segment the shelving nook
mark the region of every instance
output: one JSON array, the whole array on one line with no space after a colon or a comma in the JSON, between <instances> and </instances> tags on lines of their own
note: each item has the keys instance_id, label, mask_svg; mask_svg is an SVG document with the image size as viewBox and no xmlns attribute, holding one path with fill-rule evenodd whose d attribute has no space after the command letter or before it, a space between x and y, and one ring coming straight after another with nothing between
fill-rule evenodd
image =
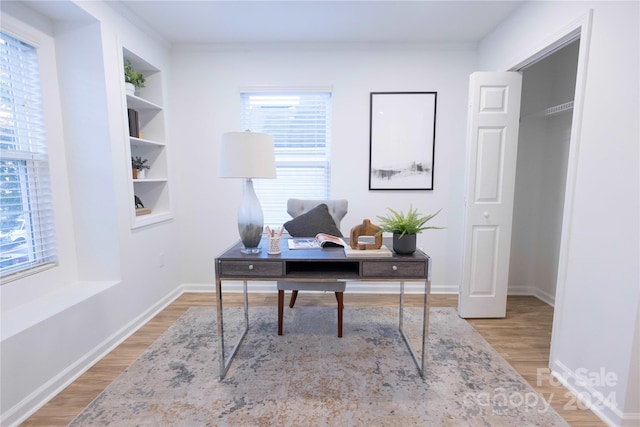
<instances>
[{"instance_id":1,"label":"shelving nook","mask_svg":"<svg viewBox=\"0 0 640 427\"><path fill-rule=\"evenodd\" d=\"M123 47L123 63L128 60L135 69L143 74L146 80L144 88L136 88L135 94L126 93L124 79L122 83L122 88L124 103L124 114L127 138L126 148L127 156L126 160L129 165L132 157L140 157L147 160L148 169L143 179L134 179L131 171L129 182L131 205L131 220L132 228L138 228L172 219L173 215L171 207L169 189L168 147L166 135L165 113L162 106L164 91L161 70L129 50ZM135 209L134 196L138 197L146 209Z\"/></svg>"}]
</instances>

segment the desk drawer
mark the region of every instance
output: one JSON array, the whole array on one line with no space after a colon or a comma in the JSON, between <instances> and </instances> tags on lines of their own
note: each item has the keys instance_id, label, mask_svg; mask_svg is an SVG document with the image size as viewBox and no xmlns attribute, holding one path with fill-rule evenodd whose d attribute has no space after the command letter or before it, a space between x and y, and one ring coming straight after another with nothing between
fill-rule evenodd
<instances>
[{"instance_id":1,"label":"desk drawer","mask_svg":"<svg viewBox=\"0 0 640 427\"><path fill-rule=\"evenodd\" d=\"M426 277L426 262L398 261L387 261L383 262L379 261L364 261L362 265L362 275L365 277L378 277L421 278Z\"/></svg>"},{"instance_id":2,"label":"desk drawer","mask_svg":"<svg viewBox=\"0 0 640 427\"><path fill-rule=\"evenodd\" d=\"M220 264L220 276L223 277L235 276L242 277L258 276L269 277L279 277L283 276L283 262L244 261L222 261Z\"/></svg>"}]
</instances>

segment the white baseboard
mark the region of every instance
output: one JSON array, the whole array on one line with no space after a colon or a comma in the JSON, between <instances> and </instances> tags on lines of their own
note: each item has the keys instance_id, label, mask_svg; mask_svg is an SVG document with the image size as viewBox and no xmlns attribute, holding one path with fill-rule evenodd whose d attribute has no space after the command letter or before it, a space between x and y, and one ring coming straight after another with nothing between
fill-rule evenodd
<instances>
[{"instance_id":1,"label":"white baseboard","mask_svg":"<svg viewBox=\"0 0 640 427\"><path fill-rule=\"evenodd\" d=\"M20 424L73 382L135 332L170 304L184 292L181 288L177 288L101 343L88 352L83 356L37 389L11 408L3 412L0 421L0 425L12 426Z\"/></svg>"},{"instance_id":2,"label":"white baseboard","mask_svg":"<svg viewBox=\"0 0 640 427\"><path fill-rule=\"evenodd\" d=\"M552 295L537 288L532 286L510 286L508 289L508 295L527 296L533 296L548 304L553 307L555 306L555 295Z\"/></svg>"},{"instance_id":3,"label":"white baseboard","mask_svg":"<svg viewBox=\"0 0 640 427\"><path fill-rule=\"evenodd\" d=\"M574 372L561 362L557 360L550 362L550 367L553 377L577 397L578 401L568 403L577 407L590 409L593 413L609 426L636 426L640 425L640 414L636 413L622 413L617 407L614 399L614 403L610 402L609 398L616 396L602 396L602 392L595 390L584 378L589 376L584 374L578 375L580 372Z\"/></svg>"},{"instance_id":4,"label":"white baseboard","mask_svg":"<svg viewBox=\"0 0 640 427\"><path fill-rule=\"evenodd\" d=\"M352 293L379 294L397 294L399 289L399 282L347 282L347 292ZM276 287L274 282L248 282L248 288L249 292L264 293L276 293ZM183 284L181 287L184 292L215 292L215 284ZM405 282L405 294L422 294L424 291L424 282ZM432 286L431 291L432 294L458 294L458 286ZM225 281L223 285L223 292L242 292L243 288L242 282L238 281Z\"/></svg>"},{"instance_id":5,"label":"white baseboard","mask_svg":"<svg viewBox=\"0 0 640 427\"><path fill-rule=\"evenodd\" d=\"M347 287L348 293L385 294L393 294L398 293L399 282L348 282ZM533 287L511 287L507 290L509 295L529 296L533 296L554 307L555 297L542 291ZM251 292L264 293L276 293L276 288L274 282L248 282L248 289ZM184 284L180 286L184 292L215 292L215 284ZM432 285L431 294L459 294L459 285ZM422 282L405 282L405 293L410 294L419 294L423 292L424 285ZM223 291L228 292L242 292L242 281L226 281L223 285Z\"/></svg>"}]
</instances>

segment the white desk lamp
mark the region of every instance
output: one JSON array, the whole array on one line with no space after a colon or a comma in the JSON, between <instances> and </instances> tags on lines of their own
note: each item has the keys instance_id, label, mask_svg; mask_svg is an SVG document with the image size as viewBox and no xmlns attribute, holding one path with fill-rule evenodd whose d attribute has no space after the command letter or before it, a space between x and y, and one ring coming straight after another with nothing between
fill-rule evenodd
<instances>
[{"instance_id":1,"label":"white desk lamp","mask_svg":"<svg viewBox=\"0 0 640 427\"><path fill-rule=\"evenodd\" d=\"M225 178L243 178L243 195L238 213L238 228L241 240L244 246L243 253L248 254L255 254L261 251L259 246L263 231L264 221L262 209L254 190L252 178L276 178L275 159L273 140L270 135L248 131L244 132L231 132L222 134L219 159L218 177Z\"/></svg>"}]
</instances>

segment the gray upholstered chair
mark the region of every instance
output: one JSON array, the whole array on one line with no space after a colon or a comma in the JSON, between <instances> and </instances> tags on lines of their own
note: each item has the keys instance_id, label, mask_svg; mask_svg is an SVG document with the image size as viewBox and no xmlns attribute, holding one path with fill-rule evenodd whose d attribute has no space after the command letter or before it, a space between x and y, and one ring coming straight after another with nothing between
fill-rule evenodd
<instances>
[{"instance_id":1,"label":"gray upholstered chair","mask_svg":"<svg viewBox=\"0 0 640 427\"><path fill-rule=\"evenodd\" d=\"M345 282L291 282L277 281L278 297L278 335L282 335L283 329L284 293L287 290L292 291L289 304L289 308L293 308L296 301L299 290L334 292L336 297L337 305L338 337L342 337L343 299L343 294L346 286ZM340 223L346 214L348 209L348 204L347 200L315 200L289 199L287 205L287 212L294 218L306 213L321 204L325 204L338 229L340 229Z\"/></svg>"}]
</instances>

